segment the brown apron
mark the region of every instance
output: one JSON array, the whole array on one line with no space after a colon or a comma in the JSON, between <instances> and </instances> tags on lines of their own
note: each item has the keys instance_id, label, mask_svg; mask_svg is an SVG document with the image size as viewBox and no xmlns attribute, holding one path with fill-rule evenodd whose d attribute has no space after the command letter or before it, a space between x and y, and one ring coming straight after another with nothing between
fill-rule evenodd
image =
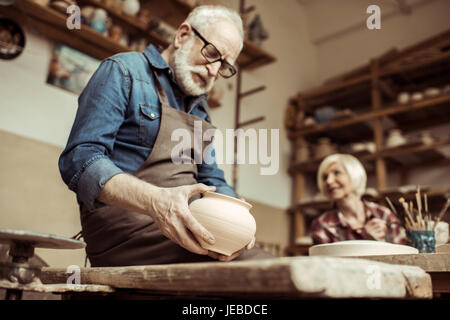
<instances>
[{"instance_id":1,"label":"brown apron","mask_svg":"<svg viewBox=\"0 0 450 320\"><path fill-rule=\"evenodd\" d=\"M164 236L150 216L106 205L89 212L81 206L81 221L83 238L87 244L86 251L92 267L111 266L122 266L211 261L216 261L208 256L191 253ZM170 140L173 131L177 129L186 129L194 140L194 121L201 121L203 131L216 128L202 119L169 106L168 99L158 79L156 71L153 72L158 96L161 103L161 119L159 132L152 150L146 162L133 174L138 178L159 187L173 187L197 184L197 166L194 162L194 147L190 151L192 157L190 163L173 164L171 156L172 149L180 142ZM272 257L259 249L253 249L242 253L240 259L266 258ZM202 142L203 146L202 151L211 141ZM194 146L193 141L190 146Z\"/></svg>"}]
</instances>

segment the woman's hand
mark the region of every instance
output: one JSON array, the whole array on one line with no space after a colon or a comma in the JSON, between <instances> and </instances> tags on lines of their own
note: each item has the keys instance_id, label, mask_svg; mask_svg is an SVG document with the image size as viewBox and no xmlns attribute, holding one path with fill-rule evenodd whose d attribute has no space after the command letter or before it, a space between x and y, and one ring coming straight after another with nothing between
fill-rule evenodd
<instances>
[{"instance_id":1,"label":"woman's hand","mask_svg":"<svg viewBox=\"0 0 450 320\"><path fill-rule=\"evenodd\" d=\"M364 227L365 231L376 240L381 241L385 240L386 230L387 229L386 225L386 221L383 220L378 218L375 218L370 220L366 223Z\"/></svg>"}]
</instances>

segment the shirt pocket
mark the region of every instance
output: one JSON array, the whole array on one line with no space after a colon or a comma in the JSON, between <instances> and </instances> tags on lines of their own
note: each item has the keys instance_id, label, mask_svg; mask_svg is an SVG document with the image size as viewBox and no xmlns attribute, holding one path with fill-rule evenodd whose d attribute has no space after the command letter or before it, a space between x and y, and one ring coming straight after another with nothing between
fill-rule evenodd
<instances>
[{"instance_id":1,"label":"shirt pocket","mask_svg":"<svg viewBox=\"0 0 450 320\"><path fill-rule=\"evenodd\" d=\"M140 104L139 107L140 110L139 115L139 144L152 148L154 144L159 131L161 114L160 106L152 106L144 104Z\"/></svg>"}]
</instances>

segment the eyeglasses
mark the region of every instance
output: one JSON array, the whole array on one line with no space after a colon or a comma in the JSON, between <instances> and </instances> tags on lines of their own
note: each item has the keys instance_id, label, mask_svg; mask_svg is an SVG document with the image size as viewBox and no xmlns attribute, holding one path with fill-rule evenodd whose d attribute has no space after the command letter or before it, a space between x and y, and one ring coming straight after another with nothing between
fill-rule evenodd
<instances>
[{"instance_id":1,"label":"eyeglasses","mask_svg":"<svg viewBox=\"0 0 450 320\"><path fill-rule=\"evenodd\" d=\"M196 29L192 27L192 29L197 36L203 41L204 45L201 51L204 58L210 63L214 63L220 60L221 64L218 72L221 76L225 78L229 78L236 74L236 70L235 67L222 58L222 56L217 48L212 44L205 39Z\"/></svg>"}]
</instances>

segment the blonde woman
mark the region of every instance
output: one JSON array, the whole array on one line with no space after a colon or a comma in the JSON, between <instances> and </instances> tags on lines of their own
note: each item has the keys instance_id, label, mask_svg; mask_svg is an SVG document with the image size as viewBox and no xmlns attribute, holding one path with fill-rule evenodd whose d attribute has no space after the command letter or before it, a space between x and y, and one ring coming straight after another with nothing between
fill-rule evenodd
<instances>
[{"instance_id":1,"label":"blonde woman","mask_svg":"<svg viewBox=\"0 0 450 320\"><path fill-rule=\"evenodd\" d=\"M365 191L367 178L364 168L360 161L352 155L344 154L334 154L325 158L319 166L317 181L320 192L334 203L334 208L324 213L313 221L310 229L314 244L327 243L348 240L375 240L401 244L407 244L404 230L398 219L388 208L372 202L366 201L361 198Z\"/></svg>"}]
</instances>

